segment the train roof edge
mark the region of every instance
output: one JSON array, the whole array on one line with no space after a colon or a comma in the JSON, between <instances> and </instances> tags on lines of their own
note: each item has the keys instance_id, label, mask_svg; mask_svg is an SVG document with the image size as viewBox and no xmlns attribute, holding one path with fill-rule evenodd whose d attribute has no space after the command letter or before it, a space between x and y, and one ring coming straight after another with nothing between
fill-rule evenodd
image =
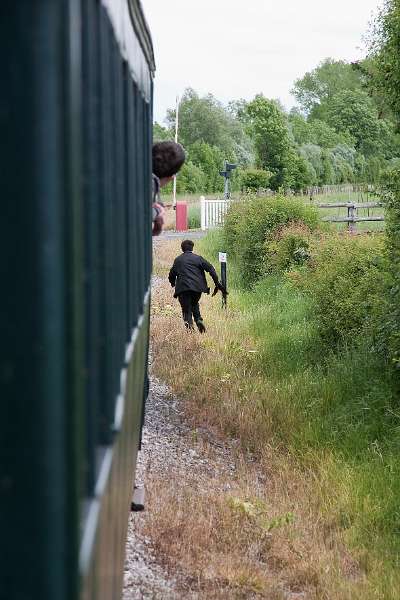
<instances>
[{"instance_id":1,"label":"train roof edge","mask_svg":"<svg viewBox=\"0 0 400 600\"><path fill-rule=\"evenodd\" d=\"M114 31L115 36L120 48L121 54L128 64L131 75L138 86L146 101L150 103L151 95L151 81L154 75L155 69L155 62L152 41L150 31L146 21L140 0L102 0L102 4L107 12Z\"/></svg>"},{"instance_id":2,"label":"train roof edge","mask_svg":"<svg viewBox=\"0 0 400 600\"><path fill-rule=\"evenodd\" d=\"M153 75L156 69L153 45L150 30L146 19L144 13L141 0L128 0L131 17L133 26L138 37L143 51L148 61L152 73Z\"/></svg>"}]
</instances>

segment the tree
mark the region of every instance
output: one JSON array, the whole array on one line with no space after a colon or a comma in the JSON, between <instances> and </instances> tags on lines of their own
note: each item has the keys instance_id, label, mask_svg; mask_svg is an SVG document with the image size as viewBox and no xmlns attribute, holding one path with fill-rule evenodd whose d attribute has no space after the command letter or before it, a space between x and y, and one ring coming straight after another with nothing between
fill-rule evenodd
<instances>
[{"instance_id":1,"label":"tree","mask_svg":"<svg viewBox=\"0 0 400 600\"><path fill-rule=\"evenodd\" d=\"M308 187L309 186L314 184L315 172L308 160L303 156L299 152L299 154L296 153L293 157L292 162L291 177L292 179L291 188L297 191Z\"/></svg>"},{"instance_id":2,"label":"tree","mask_svg":"<svg viewBox=\"0 0 400 600\"><path fill-rule=\"evenodd\" d=\"M203 141L199 141L192 144L188 152L188 157L191 162L202 170L205 176L205 183L204 192L208 193L210 192L223 191L223 179L219 173L222 169L225 156L221 149L216 146L211 146Z\"/></svg>"},{"instance_id":3,"label":"tree","mask_svg":"<svg viewBox=\"0 0 400 600\"><path fill-rule=\"evenodd\" d=\"M155 142L173 140L174 136L172 132L166 128L162 126L157 122L155 122L153 126L153 141Z\"/></svg>"},{"instance_id":4,"label":"tree","mask_svg":"<svg viewBox=\"0 0 400 600\"><path fill-rule=\"evenodd\" d=\"M384 6L380 11L374 25L370 42L370 54L369 58L373 66L373 87L380 91L392 109L396 118L400 123L400 54L399 50L400 46L400 0L385 0Z\"/></svg>"},{"instance_id":5,"label":"tree","mask_svg":"<svg viewBox=\"0 0 400 600\"><path fill-rule=\"evenodd\" d=\"M288 118L288 123L291 136L295 143L299 145L306 144L311 142L311 129L310 125L307 121L303 114L297 109L293 108L290 112Z\"/></svg>"},{"instance_id":6,"label":"tree","mask_svg":"<svg viewBox=\"0 0 400 600\"><path fill-rule=\"evenodd\" d=\"M314 119L309 123L310 127L310 134L311 142L320 146L323 148L333 148L338 145L343 144L354 146L355 141L354 140L348 131L344 131L338 132L325 121Z\"/></svg>"},{"instance_id":7,"label":"tree","mask_svg":"<svg viewBox=\"0 0 400 600\"><path fill-rule=\"evenodd\" d=\"M386 153L388 145L390 145L390 128L387 122L379 119L377 110L372 101L364 91L357 90L355 91L341 91L331 99L327 108L327 121L337 132L350 135L354 140L356 149L360 151L367 156L373 154Z\"/></svg>"},{"instance_id":8,"label":"tree","mask_svg":"<svg viewBox=\"0 0 400 600\"><path fill-rule=\"evenodd\" d=\"M294 140L299 146L310 143L315 144L324 148L332 148L340 144L354 145L354 140L348 132L338 132L325 121L318 119L313 119L309 121L296 109L293 109L289 115L289 129Z\"/></svg>"},{"instance_id":9,"label":"tree","mask_svg":"<svg viewBox=\"0 0 400 600\"><path fill-rule=\"evenodd\" d=\"M324 149L314 144L307 144L300 147L299 151L301 156L310 164L315 174L315 176L311 184L315 185L336 184L334 164L334 159L332 155L332 151L328 149ZM309 167L309 172L312 173L312 171Z\"/></svg>"},{"instance_id":10,"label":"tree","mask_svg":"<svg viewBox=\"0 0 400 600\"><path fill-rule=\"evenodd\" d=\"M295 81L292 91L293 94L306 114L316 118L323 118L324 108L327 101L340 92L347 90L361 90L363 78L361 72L350 64L344 61L338 61L328 58L323 61L314 69Z\"/></svg>"},{"instance_id":11,"label":"tree","mask_svg":"<svg viewBox=\"0 0 400 600\"><path fill-rule=\"evenodd\" d=\"M242 123L211 94L201 97L192 89L188 88L181 99L179 111L179 137L184 146L188 149L197 142L201 141L212 147L217 147L225 154L225 158L238 159L246 163L253 158L251 144L245 133ZM168 109L166 121L169 128L174 130L175 124L175 109Z\"/></svg>"},{"instance_id":12,"label":"tree","mask_svg":"<svg viewBox=\"0 0 400 600\"><path fill-rule=\"evenodd\" d=\"M177 177L177 193L202 193L206 191L207 181L206 176L201 167L194 164L190 160L185 162Z\"/></svg>"},{"instance_id":13,"label":"tree","mask_svg":"<svg viewBox=\"0 0 400 600\"><path fill-rule=\"evenodd\" d=\"M248 101L242 98L242 99L230 101L228 104L227 109L234 119L236 119L246 125L248 121L247 113L247 109Z\"/></svg>"},{"instance_id":14,"label":"tree","mask_svg":"<svg viewBox=\"0 0 400 600\"><path fill-rule=\"evenodd\" d=\"M257 95L253 101L248 104L246 109L249 121L248 130L253 141L256 150L258 166L273 173L271 180L271 187L276 190L281 186L289 187L292 179L292 168L291 161L294 155L288 127L287 118L278 105L274 100L269 100L262 95Z\"/></svg>"},{"instance_id":15,"label":"tree","mask_svg":"<svg viewBox=\"0 0 400 600\"><path fill-rule=\"evenodd\" d=\"M346 183L354 181L355 175L355 160L356 152L354 148L344 144L340 144L331 150L331 156L335 179L335 183Z\"/></svg>"},{"instance_id":16,"label":"tree","mask_svg":"<svg viewBox=\"0 0 400 600\"><path fill-rule=\"evenodd\" d=\"M241 189L247 191L247 190L256 191L260 189L264 189L268 188L271 177L271 173L267 171L260 169L245 169L240 174L240 183Z\"/></svg>"}]
</instances>

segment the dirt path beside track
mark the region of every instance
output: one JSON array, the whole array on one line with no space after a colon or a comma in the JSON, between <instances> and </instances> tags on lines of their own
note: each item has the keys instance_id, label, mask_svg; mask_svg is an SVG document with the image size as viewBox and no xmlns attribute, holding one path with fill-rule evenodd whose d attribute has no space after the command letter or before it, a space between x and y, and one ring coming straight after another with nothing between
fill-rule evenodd
<instances>
[{"instance_id":1,"label":"dirt path beside track","mask_svg":"<svg viewBox=\"0 0 400 600\"><path fill-rule=\"evenodd\" d=\"M201 494L206 495L208 489L219 487L228 490L235 475L236 467L236 443L233 441L223 444L208 430L194 429L187 419L178 400L171 395L166 385L152 377L149 397L147 405L142 447L139 457L137 480L139 484L144 483L147 495L154 497L161 486L180 486L198 490ZM195 582L191 581L179 570L172 576L165 566L165 557L157 551L153 540L142 532L146 527L146 520L151 518L148 505L143 513L132 513L129 526L123 600L156 599L162 600L194 598L208 598L201 594ZM171 506L169 510L174 511L177 507Z\"/></svg>"}]
</instances>

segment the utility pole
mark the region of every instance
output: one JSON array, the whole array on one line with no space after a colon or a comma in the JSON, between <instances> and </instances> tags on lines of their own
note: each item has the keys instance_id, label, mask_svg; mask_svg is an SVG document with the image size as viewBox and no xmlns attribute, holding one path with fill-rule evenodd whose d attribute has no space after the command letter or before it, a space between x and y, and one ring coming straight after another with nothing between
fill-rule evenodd
<instances>
[{"instance_id":1,"label":"utility pole","mask_svg":"<svg viewBox=\"0 0 400 600\"><path fill-rule=\"evenodd\" d=\"M177 144L178 140L178 136L179 118L179 96L177 96L176 99L176 108L175 129L175 141ZM173 181L173 208L176 209L176 176L175 174Z\"/></svg>"}]
</instances>

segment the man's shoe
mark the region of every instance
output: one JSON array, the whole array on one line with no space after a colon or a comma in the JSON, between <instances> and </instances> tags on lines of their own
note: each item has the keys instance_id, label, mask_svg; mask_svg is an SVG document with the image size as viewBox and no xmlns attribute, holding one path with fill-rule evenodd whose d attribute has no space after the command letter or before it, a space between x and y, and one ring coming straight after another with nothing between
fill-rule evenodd
<instances>
[{"instance_id":1,"label":"man's shoe","mask_svg":"<svg viewBox=\"0 0 400 600\"><path fill-rule=\"evenodd\" d=\"M199 319L196 323L198 329L200 333L205 333L206 331L206 329L204 323L202 319Z\"/></svg>"},{"instance_id":2,"label":"man's shoe","mask_svg":"<svg viewBox=\"0 0 400 600\"><path fill-rule=\"evenodd\" d=\"M193 324L186 321L185 322L185 326L188 331L193 331L194 329Z\"/></svg>"}]
</instances>

